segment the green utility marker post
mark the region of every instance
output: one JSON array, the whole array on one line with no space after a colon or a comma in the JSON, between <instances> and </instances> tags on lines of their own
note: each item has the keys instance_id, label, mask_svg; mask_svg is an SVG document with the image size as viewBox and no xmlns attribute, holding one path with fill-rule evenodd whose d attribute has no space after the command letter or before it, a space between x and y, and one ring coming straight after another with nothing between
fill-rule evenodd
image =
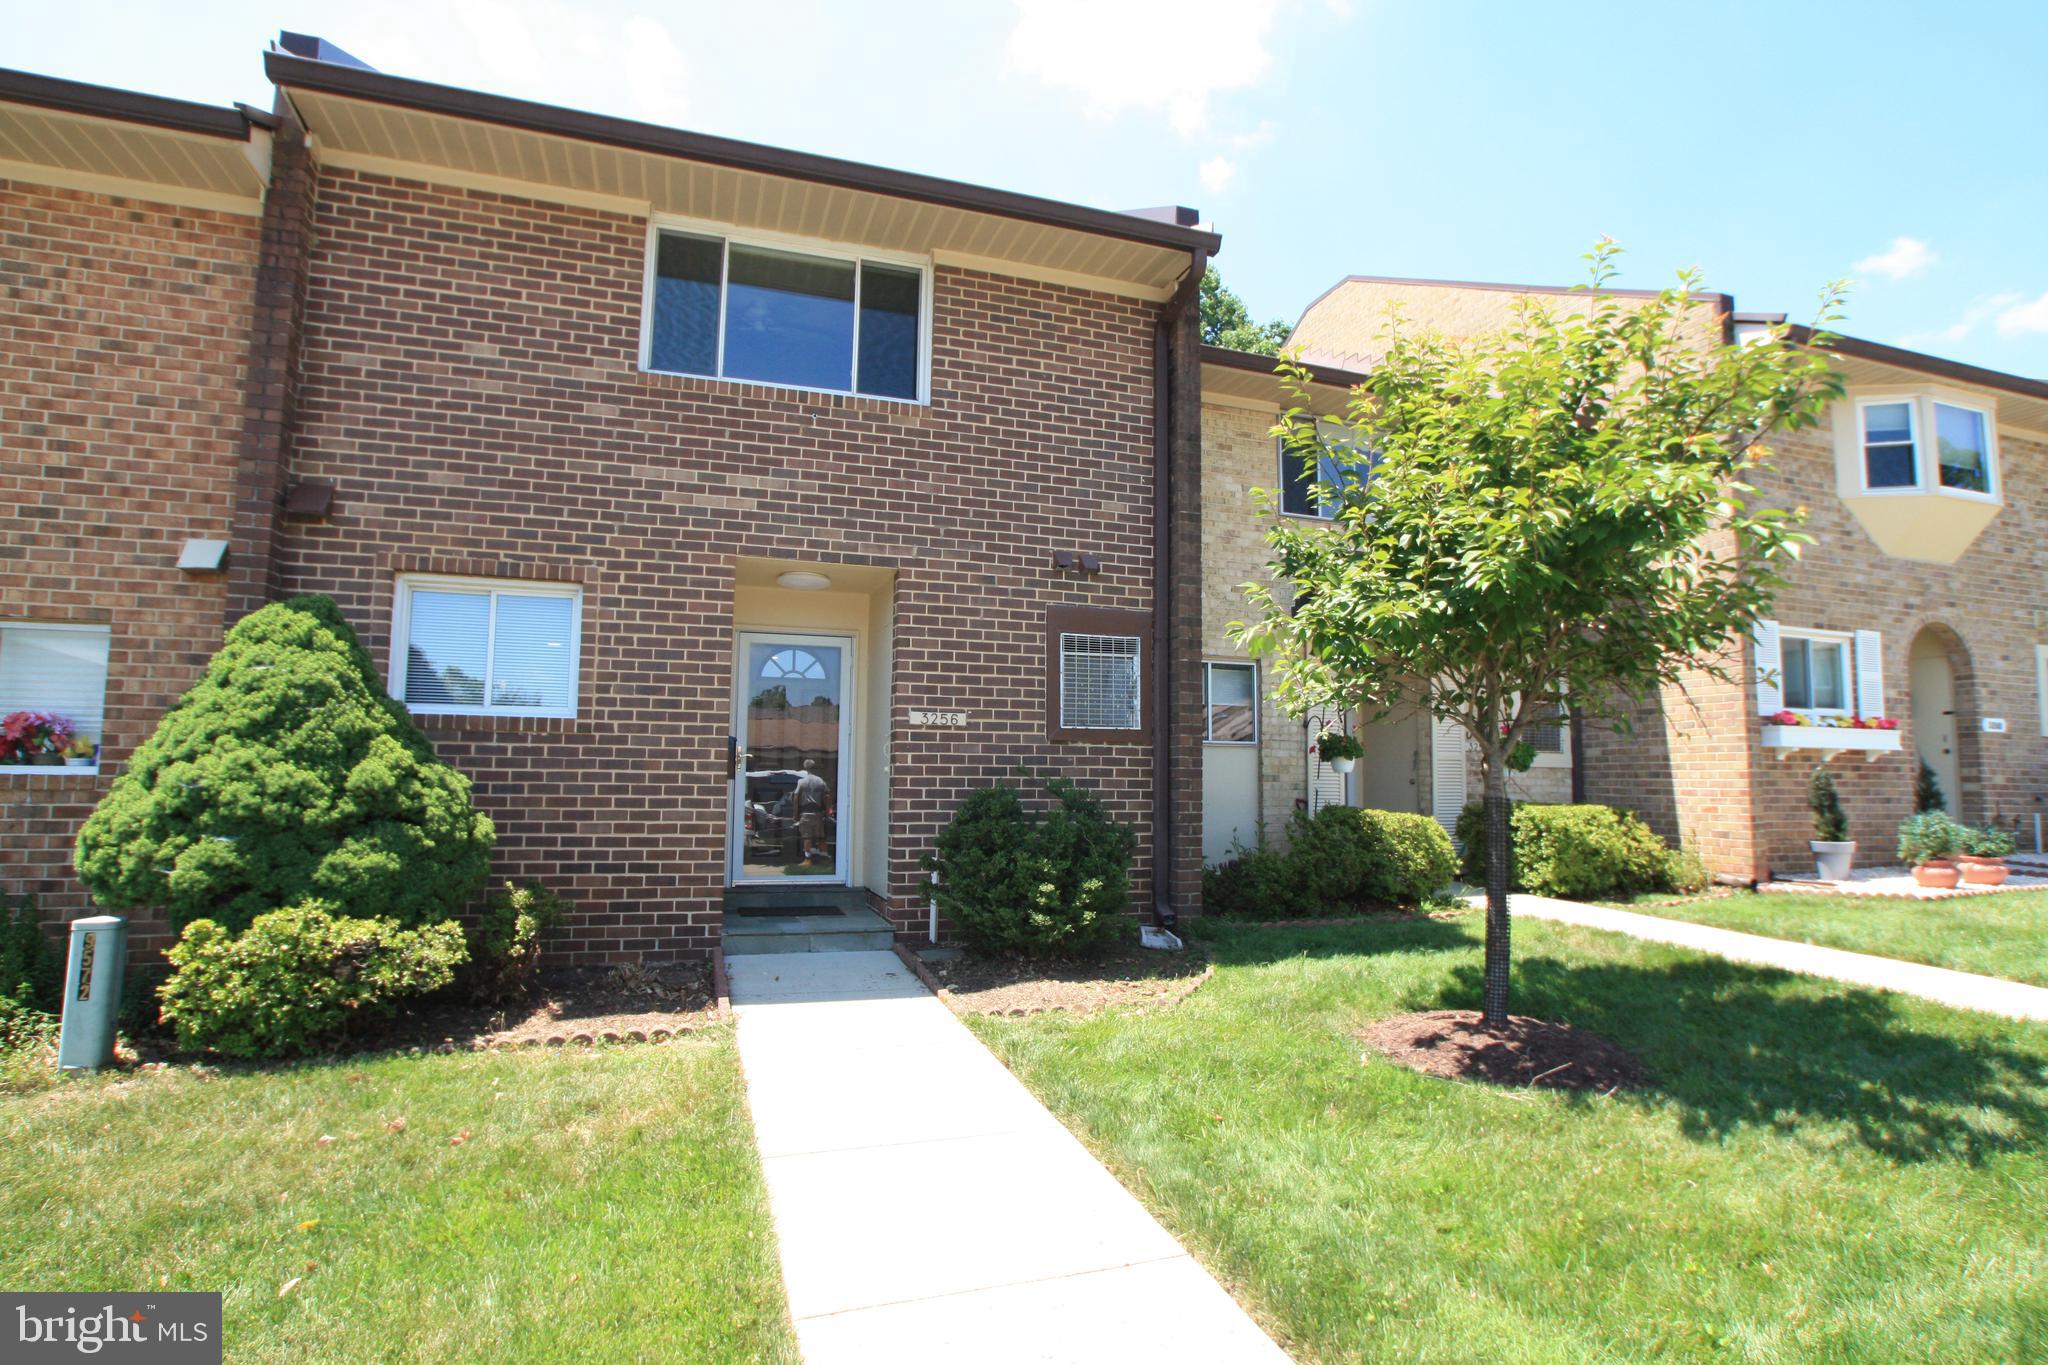
<instances>
[{"instance_id":1,"label":"green utility marker post","mask_svg":"<svg viewBox=\"0 0 2048 1365\"><path fill-rule=\"evenodd\" d=\"M128 920L120 916L95 916L72 921L63 996L58 1057L59 1073L98 1069L112 1061L124 968Z\"/></svg>"}]
</instances>

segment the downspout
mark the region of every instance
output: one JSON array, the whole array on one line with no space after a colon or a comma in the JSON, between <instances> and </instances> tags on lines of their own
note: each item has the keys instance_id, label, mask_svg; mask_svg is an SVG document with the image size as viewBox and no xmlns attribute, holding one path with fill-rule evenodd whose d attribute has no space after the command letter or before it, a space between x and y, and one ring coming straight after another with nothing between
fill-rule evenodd
<instances>
[{"instance_id":1,"label":"downspout","mask_svg":"<svg viewBox=\"0 0 2048 1365\"><path fill-rule=\"evenodd\" d=\"M1187 384L1200 379L1179 374L1173 332L1185 324L1207 269L1207 252L1192 251L1189 270L1162 309L1154 332L1154 470L1153 525L1154 547L1152 705L1153 719L1152 774L1152 856L1153 918L1160 928L1173 931L1179 919L1172 900L1174 857L1174 771L1172 762L1174 674L1172 595L1176 566L1173 550L1174 500L1173 462L1174 436L1183 435L1174 417Z\"/></svg>"}]
</instances>

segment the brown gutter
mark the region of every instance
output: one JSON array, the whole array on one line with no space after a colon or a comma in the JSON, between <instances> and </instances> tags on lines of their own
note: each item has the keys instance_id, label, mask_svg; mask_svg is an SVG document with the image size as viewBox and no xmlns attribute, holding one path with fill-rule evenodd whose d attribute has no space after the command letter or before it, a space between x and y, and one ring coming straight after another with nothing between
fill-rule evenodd
<instances>
[{"instance_id":1,"label":"brown gutter","mask_svg":"<svg viewBox=\"0 0 2048 1365\"><path fill-rule=\"evenodd\" d=\"M1175 860L1174 689L1173 591L1179 567L1173 552L1175 514L1174 438L1187 439L1180 413L1191 384L1198 412L1200 385L1199 361L1191 367L1193 374L1182 374L1174 334L1177 329L1199 325L1192 315L1207 266L1207 252L1192 251L1189 269L1159 315L1154 337L1154 576L1153 587L1152 880L1154 922L1171 931L1179 920L1172 898Z\"/></svg>"},{"instance_id":2,"label":"brown gutter","mask_svg":"<svg viewBox=\"0 0 2048 1365\"><path fill-rule=\"evenodd\" d=\"M1204 344L1200 351L1201 363L1275 377L1282 358ZM1296 360L1309 371L1313 383L1334 387L1350 388L1369 383L1372 377L1367 373Z\"/></svg>"},{"instance_id":3,"label":"brown gutter","mask_svg":"<svg viewBox=\"0 0 2048 1365\"><path fill-rule=\"evenodd\" d=\"M1217 234L1145 218L894 170L398 77L379 72L301 58L273 49L265 54L265 74L276 85L576 139L625 149L790 178L1186 251L1213 254L1221 245Z\"/></svg>"},{"instance_id":4,"label":"brown gutter","mask_svg":"<svg viewBox=\"0 0 2048 1365\"><path fill-rule=\"evenodd\" d=\"M2005 373L1870 341L1831 333L1819 347L1834 353L1921 372L1962 382L1993 388L2036 399L2048 400L2048 382ZM1794 324L1787 327L1786 338L1797 345L1813 345L1815 333L1809 326Z\"/></svg>"},{"instance_id":5,"label":"brown gutter","mask_svg":"<svg viewBox=\"0 0 2048 1365\"><path fill-rule=\"evenodd\" d=\"M241 107L224 108L9 69L0 69L0 102L15 103L189 133L248 141L252 125L273 126L267 119Z\"/></svg>"}]
</instances>

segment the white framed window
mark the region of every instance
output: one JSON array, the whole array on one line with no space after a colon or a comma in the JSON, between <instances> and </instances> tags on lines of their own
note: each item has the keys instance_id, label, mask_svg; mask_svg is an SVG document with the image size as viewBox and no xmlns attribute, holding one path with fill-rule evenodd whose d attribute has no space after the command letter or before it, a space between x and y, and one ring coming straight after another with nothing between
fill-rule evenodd
<instances>
[{"instance_id":1,"label":"white framed window","mask_svg":"<svg viewBox=\"0 0 2048 1365\"><path fill-rule=\"evenodd\" d=\"M1064 632L1060 635L1059 726L1062 730L1136 731L1142 728L1141 637Z\"/></svg>"},{"instance_id":2,"label":"white framed window","mask_svg":"<svg viewBox=\"0 0 2048 1365\"><path fill-rule=\"evenodd\" d=\"M2048 737L2048 645L2036 644L2035 649L2035 665L2040 734L2044 737Z\"/></svg>"},{"instance_id":3,"label":"white framed window","mask_svg":"<svg viewBox=\"0 0 2048 1365\"><path fill-rule=\"evenodd\" d=\"M932 281L929 260L799 239L735 234L716 226L659 218L649 224L640 365L647 371L696 375L800 390L856 394L923 403L928 389Z\"/></svg>"},{"instance_id":4,"label":"white framed window","mask_svg":"<svg viewBox=\"0 0 2048 1365\"><path fill-rule=\"evenodd\" d=\"M1534 766L1551 767L1567 767L1571 764L1570 726L1568 709L1560 704L1551 704L1542 708L1536 720L1524 733L1525 740L1536 750Z\"/></svg>"},{"instance_id":5,"label":"white framed window","mask_svg":"<svg viewBox=\"0 0 2048 1365\"><path fill-rule=\"evenodd\" d=\"M1257 665L1250 662L1204 662L1205 741L1214 744L1257 744L1259 736Z\"/></svg>"},{"instance_id":6,"label":"white framed window","mask_svg":"<svg viewBox=\"0 0 2048 1365\"><path fill-rule=\"evenodd\" d=\"M581 620L581 588L571 585L406 574L398 580L395 599L390 691L412 711L426 715L516 715L573 718L577 713Z\"/></svg>"},{"instance_id":7,"label":"white framed window","mask_svg":"<svg viewBox=\"0 0 2048 1365\"><path fill-rule=\"evenodd\" d=\"M1341 423L1319 418L1316 432L1323 449L1316 457L1315 476L1309 475L1307 458L1299 448L1291 448L1284 437L1276 438L1281 494L1281 510L1288 515L1334 520L1339 500L1330 490L1340 490L1347 482L1368 482L1378 455L1358 447L1355 430ZM1334 453L1338 447L1346 451L1361 451L1361 463L1347 462Z\"/></svg>"},{"instance_id":8,"label":"white framed window","mask_svg":"<svg viewBox=\"0 0 2048 1365\"><path fill-rule=\"evenodd\" d=\"M48 770L58 758L70 771L96 770L103 734L111 629L105 626L39 622L0 622L0 763L0 771Z\"/></svg>"},{"instance_id":9,"label":"white framed window","mask_svg":"<svg viewBox=\"0 0 2048 1365\"><path fill-rule=\"evenodd\" d=\"M1867 493L1936 491L1957 496L1990 498L1997 495L1995 415L1987 408L1922 393L1859 397L1855 406L1863 488Z\"/></svg>"},{"instance_id":10,"label":"white framed window","mask_svg":"<svg viewBox=\"0 0 2048 1365\"><path fill-rule=\"evenodd\" d=\"M1853 707L1851 656L1852 637L1846 634L1780 628L1779 635L1782 707L1819 716L1850 714Z\"/></svg>"}]
</instances>

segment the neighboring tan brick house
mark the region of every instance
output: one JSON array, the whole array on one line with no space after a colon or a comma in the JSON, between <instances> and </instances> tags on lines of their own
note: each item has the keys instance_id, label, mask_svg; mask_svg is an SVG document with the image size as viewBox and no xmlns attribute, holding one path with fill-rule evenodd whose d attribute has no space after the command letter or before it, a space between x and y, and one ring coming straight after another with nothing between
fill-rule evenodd
<instances>
[{"instance_id":1,"label":"neighboring tan brick house","mask_svg":"<svg viewBox=\"0 0 2048 1365\"><path fill-rule=\"evenodd\" d=\"M924 928L917 864L965 791L1024 769L1082 778L1137 832L1136 909L1193 911L1200 863L1199 513L1198 366L1194 288L1219 241L1183 210L1111 213L392 78L307 39L267 54L278 116L204 110L32 77L0 76L10 380L7 460L25 488L0 569L0 620L89 625L112 637L98 775L0 772L0 800L32 837L8 843L0 885L39 892L54 919L85 905L66 868L77 823L164 706L192 681L227 624L268 600L306 591L332 595L444 756L470 775L500 834L494 876L539 876L575 902L565 948L583 963L700 953L716 945L728 896L879 910L900 933ZM186 142L243 127L235 206L201 208L132 175L134 142L163 137L175 114ZM106 128L101 162L68 171L35 126L56 117ZM221 571L183 574L175 566L185 540L231 541ZM135 355L150 357L148 398L137 398Z\"/></svg>"},{"instance_id":2,"label":"neighboring tan brick house","mask_svg":"<svg viewBox=\"0 0 2048 1365\"><path fill-rule=\"evenodd\" d=\"M1665 837L1693 842L1719 877L1739 881L1811 873L1805 778L1817 760L1831 763L1866 864L1889 862L1922 756L1936 769L1953 813L1968 821L2004 823L2032 849L2048 778L2048 557L2040 528L2048 477L2048 384L1850 338L1829 343L1849 390L1817 429L1778 436L1760 492L1770 504L1807 507L1812 537L1757 636L1729 642L1730 683L1695 670L1624 737L1603 726L1557 727L1535 769L1513 781L1518 798L1603 801L1639 810ZM1267 726L1278 742L1261 759L1260 816L1270 832L1320 784L1354 803L1431 811L1449 820L1477 784L1476 753L1451 729L1400 716L1359 729L1367 754L1347 783L1300 761L1301 726ZM1535 296L1552 307L1585 308L1588 294L1534 287L1348 277L1306 310L1288 344L1305 361L1355 376L1369 371L1381 352L1388 305L1398 303L1408 323L1460 336L1503 326L1517 298ZM1263 575L1263 543L1246 489L1251 472L1278 455L1256 418L1279 410L1278 388L1262 408L1205 405L1205 566L1238 582ZM1729 339L1782 318L1738 313L1727 295L1700 295L1700 338ZM1768 717L1786 708L1810 717L1893 717L1895 731L1771 725ZM1212 577L1204 646L1229 648L1217 627L1237 606Z\"/></svg>"}]
</instances>

